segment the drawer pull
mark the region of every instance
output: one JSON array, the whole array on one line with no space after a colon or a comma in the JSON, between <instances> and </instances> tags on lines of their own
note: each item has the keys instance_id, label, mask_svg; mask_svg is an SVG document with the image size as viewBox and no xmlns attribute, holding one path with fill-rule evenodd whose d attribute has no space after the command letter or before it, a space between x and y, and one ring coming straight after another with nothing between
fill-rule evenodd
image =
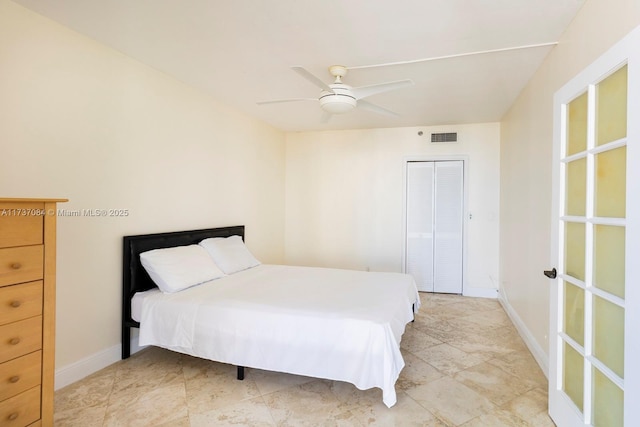
<instances>
[{"instance_id":1,"label":"drawer pull","mask_svg":"<svg viewBox=\"0 0 640 427\"><path fill-rule=\"evenodd\" d=\"M14 262L16 263L12 263L11 266L12 269L17 270L21 268L22 266L22 264L18 262Z\"/></svg>"},{"instance_id":2,"label":"drawer pull","mask_svg":"<svg viewBox=\"0 0 640 427\"><path fill-rule=\"evenodd\" d=\"M13 421L17 419L19 415L19 413L17 412L13 412L8 416L8 420Z\"/></svg>"},{"instance_id":3,"label":"drawer pull","mask_svg":"<svg viewBox=\"0 0 640 427\"><path fill-rule=\"evenodd\" d=\"M10 303L10 307L17 308L21 306L21 302L17 300L15 300Z\"/></svg>"},{"instance_id":4,"label":"drawer pull","mask_svg":"<svg viewBox=\"0 0 640 427\"><path fill-rule=\"evenodd\" d=\"M15 345L19 344L21 340L20 339L19 337L14 337L16 338L12 338L9 342L9 344L14 345Z\"/></svg>"},{"instance_id":5,"label":"drawer pull","mask_svg":"<svg viewBox=\"0 0 640 427\"><path fill-rule=\"evenodd\" d=\"M10 383L14 383L14 384L18 382L20 380L20 376L16 375L11 377L10 376L9 381Z\"/></svg>"}]
</instances>

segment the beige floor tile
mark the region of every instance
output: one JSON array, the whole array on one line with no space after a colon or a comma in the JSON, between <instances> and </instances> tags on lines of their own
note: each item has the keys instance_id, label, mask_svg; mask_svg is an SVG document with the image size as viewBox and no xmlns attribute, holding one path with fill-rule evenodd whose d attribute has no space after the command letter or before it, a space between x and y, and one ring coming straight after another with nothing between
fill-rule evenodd
<instances>
[{"instance_id":1,"label":"beige floor tile","mask_svg":"<svg viewBox=\"0 0 640 427\"><path fill-rule=\"evenodd\" d=\"M461 313L461 317L476 316L478 313L496 310L503 310L499 302L493 299L483 298L463 298L445 306L448 309L454 309Z\"/></svg>"},{"instance_id":2,"label":"beige floor tile","mask_svg":"<svg viewBox=\"0 0 640 427\"><path fill-rule=\"evenodd\" d=\"M446 319L448 326L449 330L455 331L455 330L471 332L486 332L489 328L493 328L493 325L486 325L481 322L476 320L476 316L480 315L476 313L472 313L472 314L461 317Z\"/></svg>"},{"instance_id":3,"label":"beige floor tile","mask_svg":"<svg viewBox=\"0 0 640 427\"><path fill-rule=\"evenodd\" d=\"M443 326L447 327L448 323L442 318L437 316L433 316L428 313L424 313L417 317L415 321L410 326L411 328L422 332L427 334L433 338L443 342L445 341L441 338L446 338L446 335L440 336L436 334L432 333L434 329L439 330ZM452 328L448 328L446 329L453 330Z\"/></svg>"},{"instance_id":4,"label":"beige floor tile","mask_svg":"<svg viewBox=\"0 0 640 427\"><path fill-rule=\"evenodd\" d=\"M110 426L145 427L153 425L159 425L180 420L188 416L185 388L183 383L178 383L139 393L112 393L106 413L104 426Z\"/></svg>"},{"instance_id":5,"label":"beige floor tile","mask_svg":"<svg viewBox=\"0 0 640 427\"><path fill-rule=\"evenodd\" d=\"M315 378L278 372L274 372L257 369L246 369L246 374L245 379L251 378L256 384L261 394L264 395L291 387L317 380Z\"/></svg>"},{"instance_id":6,"label":"beige floor tile","mask_svg":"<svg viewBox=\"0 0 640 427\"><path fill-rule=\"evenodd\" d=\"M462 424L461 427L528 427L528 424L523 420L509 412L501 409L497 409L489 413L482 415Z\"/></svg>"},{"instance_id":7,"label":"beige floor tile","mask_svg":"<svg viewBox=\"0 0 640 427\"><path fill-rule=\"evenodd\" d=\"M110 395L114 385L118 363L111 366L89 376L84 379L59 390L55 393L54 402L54 422L56 426L69 427L101 426L104 420Z\"/></svg>"},{"instance_id":8,"label":"beige floor tile","mask_svg":"<svg viewBox=\"0 0 640 427\"><path fill-rule=\"evenodd\" d=\"M74 410L72 409L60 410L56 408L54 415L54 425L57 427L76 427L99 426L103 425L106 413L106 404L101 406L97 406L79 407Z\"/></svg>"},{"instance_id":9,"label":"beige floor tile","mask_svg":"<svg viewBox=\"0 0 640 427\"><path fill-rule=\"evenodd\" d=\"M548 418L548 395L546 390L535 388L519 396L502 406L502 408L509 411L525 421Z\"/></svg>"},{"instance_id":10,"label":"beige floor tile","mask_svg":"<svg viewBox=\"0 0 640 427\"><path fill-rule=\"evenodd\" d=\"M261 396L248 400L232 404L205 412L194 414L190 414L191 427L232 426L252 426L256 427L269 426L275 426L276 424L271 414L269 409Z\"/></svg>"},{"instance_id":11,"label":"beige floor tile","mask_svg":"<svg viewBox=\"0 0 640 427\"><path fill-rule=\"evenodd\" d=\"M126 363L120 363L116 372L113 392L136 394L142 394L160 387L164 387L172 384L177 385L183 385L182 365L181 362L184 356L177 353L154 347L150 347L145 349L129 358Z\"/></svg>"},{"instance_id":12,"label":"beige floor tile","mask_svg":"<svg viewBox=\"0 0 640 427\"><path fill-rule=\"evenodd\" d=\"M540 413L526 420L528 426L533 427L556 427L555 423L552 420L547 413Z\"/></svg>"},{"instance_id":13,"label":"beige floor tile","mask_svg":"<svg viewBox=\"0 0 640 427\"><path fill-rule=\"evenodd\" d=\"M404 392L399 392L397 404L391 408L387 408L383 403L377 402L369 406L365 406L357 408L352 411L355 417L360 420L364 426L378 426L382 427L397 426L401 426L446 427L446 424L422 407Z\"/></svg>"},{"instance_id":14,"label":"beige floor tile","mask_svg":"<svg viewBox=\"0 0 640 427\"><path fill-rule=\"evenodd\" d=\"M452 334L456 334L460 332L450 321L454 319L444 319L438 316L428 316L430 315L419 318L415 323L414 328L423 333L426 334L432 338L442 342L446 342L452 338Z\"/></svg>"},{"instance_id":15,"label":"beige floor tile","mask_svg":"<svg viewBox=\"0 0 640 427\"><path fill-rule=\"evenodd\" d=\"M317 380L268 394L263 397L275 421L279 426L332 425L329 421L346 412L346 408L331 391L330 382L325 380Z\"/></svg>"},{"instance_id":16,"label":"beige floor tile","mask_svg":"<svg viewBox=\"0 0 640 427\"><path fill-rule=\"evenodd\" d=\"M165 423L160 424L153 427L191 427L191 422L188 416L180 419L172 420Z\"/></svg>"},{"instance_id":17,"label":"beige floor tile","mask_svg":"<svg viewBox=\"0 0 640 427\"><path fill-rule=\"evenodd\" d=\"M503 327L497 328L491 331L488 330L486 336L493 340L504 344L514 349L519 351L523 351L530 354L529 350L526 345L522 338L513 326L505 326Z\"/></svg>"},{"instance_id":18,"label":"beige floor tile","mask_svg":"<svg viewBox=\"0 0 640 427\"><path fill-rule=\"evenodd\" d=\"M70 410L94 407L106 406L111 392L114 386L117 369L109 367L91 375L83 380L70 385L57 391L55 395L54 403L56 412L65 412Z\"/></svg>"},{"instance_id":19,"label":"beige floor tile","mask_svg":"<svg viewBox=\"0 0 640 427\"><path fill-rule=\"evenodd\" d=\"M478 323L486 327L497 327L504 326L513 327L509 318L503 309L499 306L492 310L474 312L472 315L463 316L469 320Z\"/></svg>"},{"instance_id":20,"label":"beige floor tile","mask_svg":"<svg viewBox=\"0 0 640 427\"><path fill-rule=\"evenodd\" d=\"M443 304L437 305L430 309L429 312L430 315L439 317L441 319L453 319L463 317L468 315L468 311L465 307L458 304L453 303L451 304Z\"/></svg>"},{"instance_id":21,"label":"beige floor tile","mask_svg":"<svg viewBox=\"0 0 640 427\"><path fill-rule=\"evenodd\" d=\"M529 351L525 349L521 350L498 356L488 362L495 366L521 379L535 382L539 388L546 390L548 386L548 381L543 372Z\"/></svg>"},{"instance_id":22,"label":"beige floor tile","mask_svg":"<svg viewBox=\"0 0 640 427\"><path fill-rule=\"evenodd\" d=\"M401 348L410 352L417 352L436 345L442 344L444 342L429 335L416 327L408 326L401 340Z\"/></svg>"},{"instance_id":23,"label":"beige floor tile","mask_svg":"<svg viewBox=\"0 0 640 427\"><path fill-rule=\"evenodd\" d=\"M456 334L451 334L453 338L447 341L448 344L465 352L484 356L487 360L509 354L515 351L522 351L525 347L520 338L512 334L511 331L503 327L503 328L485 330L481 331L476 330L472 331L460 331Z\"/></svg>"},{"instance_id":24,"label":"beige floor tile","mask_svg":"<svg viewBox=\"0 0 640 427\"><path fill-rule=\"evenodd\" d=\"M201 413L260 396L260 392L252 376L246 375L244 380L240 381L236 379L237 370L235 366L194 358L190 358L184 362L183 371L187 402L190 414Z\"/></svg>"},{"instance_id":25,"label":"beige floor tile","mask_svg":"<svg viewBox=\"0 0 640 427\"><path fill-rule=\"evenodd\" d=\"M420 292L421 302L423 305L432 307L436 306L454 304L455 302L462 301L466 298L460 295Z\"/></svg>"},{"instance_id":26,"label":"beige floor tile","mask_svg":"<svg viewBox=\"0 0 640 427\"><path fill-rule=\"evenodd\" d=\"M502 405L512 400L535 387L536 383L518 378L488 363L483 363L456 373L453 377L454 379L479 393L487 398L493 403L498 406Z\"/></svg>"},{"instance_id":27,"label":"beige floor tile","mask_svg":"<svg viewBox=\"0 0 640 427\"><path fill-rule=\"evenodd\" d=\"M364 427L365 425L351 410L346 412L338 415L334 420L329 420L329 423L324 425L334 425L337 427ZM336 424L331 424L332 421Z\"/></svg>"},{"instance_id":28,"label":"beige floor tile","mask_svg":"<svg viewBox=\"0 0 640 427\"><path fill-rule=\"evenodd\" d=\"M416 328L435 339L448 343L493 333L493 329L489 329L477 323L469 321L468 318L448 318L432 322L428 324L419 324Z\"/></svg>"},{"instance_id":29,"label":"beige floor tile","mask_svg":"<svg viewBox=\"0 0 640 427\"><path fill-rule=\"evenodd\" d=\"M444 374L423 360L411 353L405 352L403 355L405 362L405 366L401 372L396 384L396 390L405 390L429 383L442 377Z\"/></svg>"},{"instance_id":30,"label":"beige floor tile","mask_svg":"<svg viewBox=\"0 0 640 427\"><path fill-rule=\"evenodd\" d=\"M495 406L485 397L468 387L449 377L443 377L430 383L407 390L406 393L423 407L427 409L442 421L450 425L459 425L481 415L494 410Z\"/></svg>"},{"instance_id":31,"label":"beige floor tile","mask_svg":"<svg viewBox=\"0 0 640 427\"><path fill-rule=\"evenodd\" d=\"M378 388L372 388L365 390L358 389L355 385L341 381L328 381L327 384L328 384L333 395L337 398L341 405L341 408L345 410L350 410L354 408L365 406L371 406L376 404L382 402L382 390Z\"/></svg>"},{"instance_id":32,"label":"beige floor tile","mask_svg":"<svg viewBox=\"0 0 640 427\"><path fill-rule=\"evenodd\" d=\"M443 373L448 375L452 375L460 371L488 360L490 357L482 354L468 353L446 343L435 346L413 353L418 357Z\"/></svg>"}]
</instances>

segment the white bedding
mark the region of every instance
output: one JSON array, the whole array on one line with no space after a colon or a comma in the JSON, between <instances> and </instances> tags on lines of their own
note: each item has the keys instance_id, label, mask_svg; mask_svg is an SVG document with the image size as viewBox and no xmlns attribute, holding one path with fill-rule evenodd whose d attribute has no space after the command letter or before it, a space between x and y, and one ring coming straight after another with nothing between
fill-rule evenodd
<instances>
[{"instance_id":1,"label":"white bedding","mask_svg":"<svg viewBox=\"0 0 640 427\"><path fill-rule=\"evenodd\" d=\"M153 345L220 362L255 368L350 382L360 389L379 387L383 392L383 402L390 407L396 403L395 383L404 364L399 345L406 324L413 319L412 304L417 311L420 302L415 283L411 276L398 273L375 273L358 271L273 265L262 265L176 293L146 292L141 300L139 345Z\"/></svg>"}]
</instances>

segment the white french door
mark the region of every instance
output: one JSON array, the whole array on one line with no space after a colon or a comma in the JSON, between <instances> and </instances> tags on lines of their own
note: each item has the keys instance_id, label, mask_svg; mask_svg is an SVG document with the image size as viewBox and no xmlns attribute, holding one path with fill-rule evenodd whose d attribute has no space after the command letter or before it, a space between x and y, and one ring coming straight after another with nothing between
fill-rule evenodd
<instances>
[{"instance_id":1,"label":"white french door","mask_svg":"<svg viewBox=\"0 0 640 427\"><path fill-rule=\"evenodd\" d=\"M428 292L451 293L463 293L463 227L464 163L461 159L447 161L408 161L406 169L406 213L405 272L413 275L419 290Z\"/></svg>"},{"instance_id":2,"label":"white french door","mask_svg":"<svg viewBox=\"0 0 640 427\"><path fill-rule=\"evenodd\" d=\"M554 99L554 196L552 264L557 266L557 277L552 283L550 317L549 413L559 427L588 425L608 427L640 425L640 314L640 57L640 27L616 45L557 92ZM556 276L554 271L544 271L551 279Z\"/></svg>"}]
</instances>

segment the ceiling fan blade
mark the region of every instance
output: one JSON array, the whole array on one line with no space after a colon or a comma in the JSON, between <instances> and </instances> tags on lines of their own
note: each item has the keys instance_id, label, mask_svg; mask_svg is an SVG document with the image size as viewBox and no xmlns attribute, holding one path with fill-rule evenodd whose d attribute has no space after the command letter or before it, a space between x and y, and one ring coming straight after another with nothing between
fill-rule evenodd
<instances>
[{"instance_id":1,"label":"ceiling fan blade","mask_svg":"<svg viewBox=\"0 0 640 427\"><path fill-rule=\"evenodd\" d=\"M358 100L357 107L361 108L380 114L395 117L400 117L400 115L392 111L363 100Z\"/></svg>"},{"instance_id":2,"label":"ceiling fan blade","mask_svg":"<svg viewBox=\"0 0 640 427\"><path fill-rule=\"evenodd\" d=\"M356 99L359 100L373 95L414 85L414 81L408 79L404 80L391 82L372 85L353 88L351 90Z\"/></svg>"},{"instance_id":3,"label":"ceiling fan blade","mask_svg":"<svg viewBox=\"0 0 640 427\"><path fill-rule=\"evenodd\" d=\"M331 93L334 93L332 88L321 80L302 67L293 67L291 68L301 76L321 89Z\"/></svg>"},{"instance_id":4,"label":"ceiling fan blade","mask_svg":"<svg viewBox=\"0 0 640 427\"><path fill-rule=\"evenodd\" d=\"M433 57L411 60L387 63L347 67L348 70L361 69L390 66L411 64L423 62L435 61L461 57L487 54L535 48L554 46L558 44L558 42L547 42L543 43L494 49L469 52Z\"/></svg>"},{"instance_id":5,"label":"ceiling fan blade","mask_svg":"<svg viewBox=\"0 0 640 427\"><path fill-rule=\"evenodd\" d=\"M271 104L282 103L292 102L303 101L319 101L315 98L294 98L290 99L282 99L278 100L262 101L256 103L259 105Z\"/></svg>"}]
</instances>

